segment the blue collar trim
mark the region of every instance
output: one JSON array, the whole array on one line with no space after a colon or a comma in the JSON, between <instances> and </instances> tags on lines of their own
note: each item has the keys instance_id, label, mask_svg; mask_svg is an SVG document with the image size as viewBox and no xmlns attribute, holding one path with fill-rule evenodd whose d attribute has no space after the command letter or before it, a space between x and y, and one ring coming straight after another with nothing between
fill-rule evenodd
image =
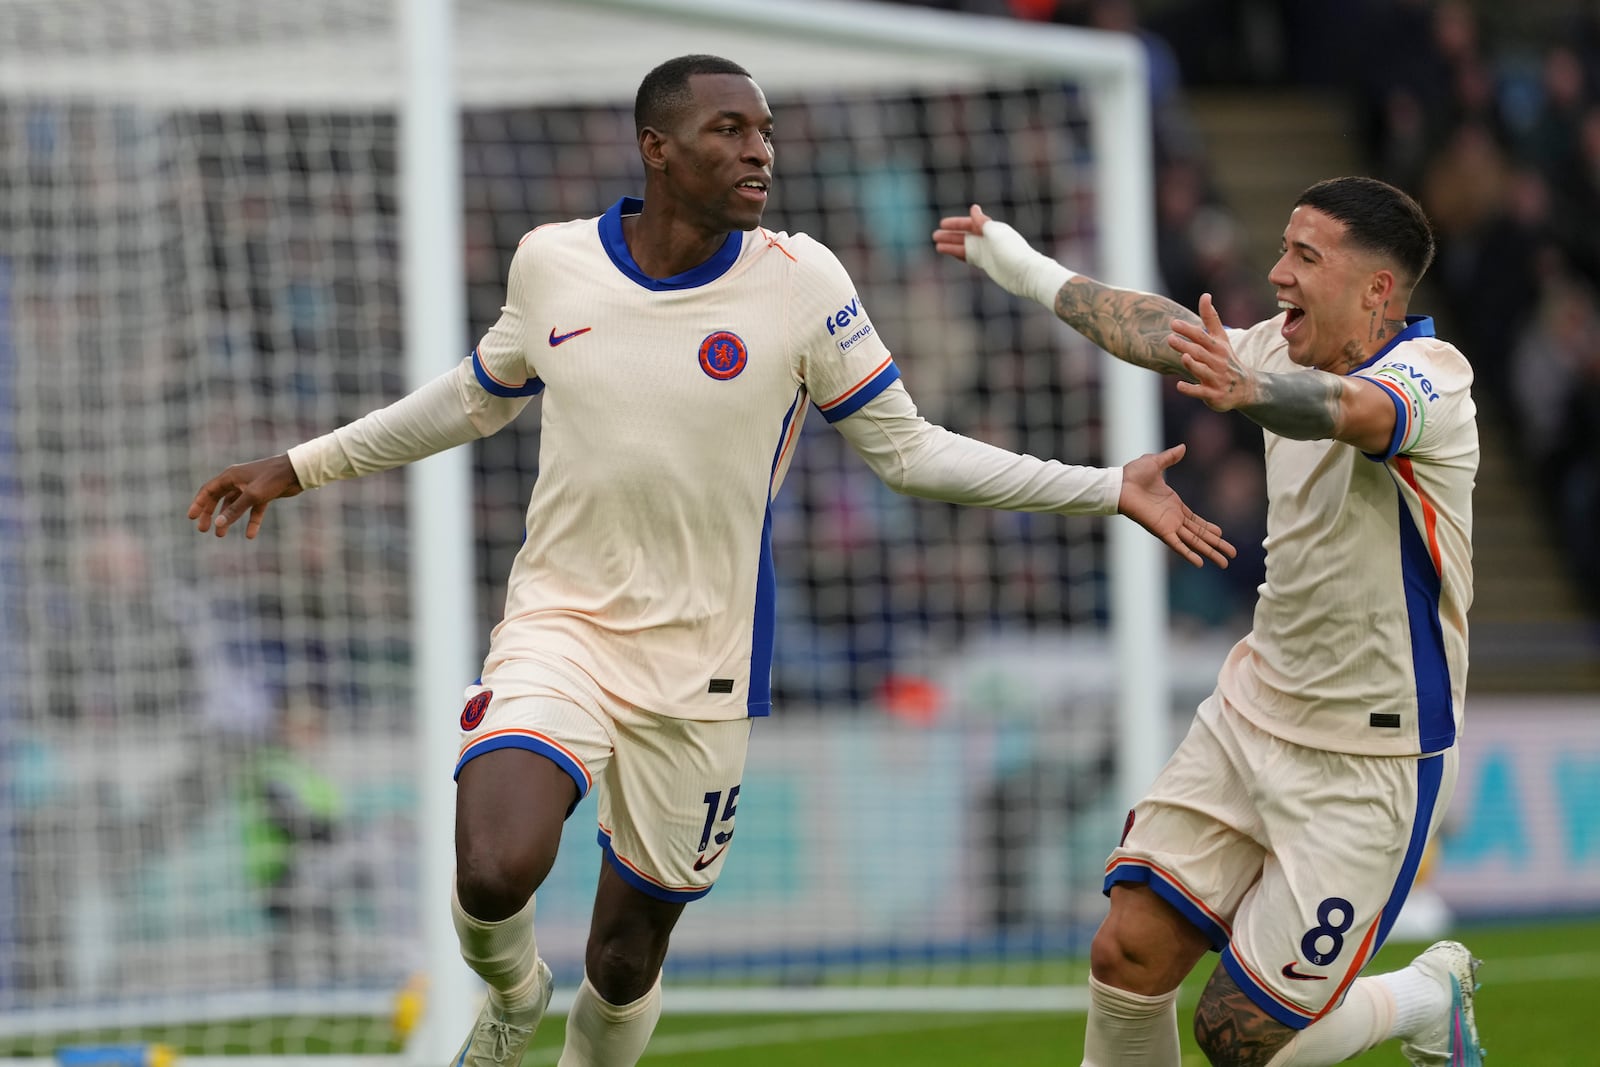
<instances>
[{"instance_id":1,"label":"blue collar trim","mask_svg":"<svg viewBox=\"0 0 1600 1067\"><path fill-rule=\"evenodd\" d=\"M1367 361L1353 370L1363 370L1373 365L1397 345L1405 341L1422 337L1436 337L1433 318L1427 316L1407 315L1406 320L1407 326Z\"/></svg>"},{"instance_id":2,"label":"blue collar trim","mask_svg":"<svg viewBox=\"0 0 1600 1067\"><path fill-rule=\"evenodd\" d=\"M642 287L654 291L690 289L710 283L725 274L737 260L742 248L743 231L734 230L730 232L717 252L704 262L686 271L664 279L653 278L645 274L636 263L623 235L622 219L626 215L638 215L643 209L643 200L635 197L623 197L608 209L599 221L599 232L603 247L618 270Z\"/></svg>"}]
</instances>

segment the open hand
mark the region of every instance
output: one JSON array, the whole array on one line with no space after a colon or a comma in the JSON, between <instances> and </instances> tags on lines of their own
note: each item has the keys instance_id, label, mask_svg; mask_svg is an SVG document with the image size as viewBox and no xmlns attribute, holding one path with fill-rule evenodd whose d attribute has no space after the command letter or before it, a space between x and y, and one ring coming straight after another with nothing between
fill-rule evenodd
<instances>
[{"instance_id":1,"label":"open hand","mask_svg":"<svg viewBox=\"0 0 1600 1067\"><path fill-rule=\"evenodd\" d=\"M1164 472L1183 457L1187 446L1180 444L1159 453L1144 455L1123 466L1123 481L1117 512L1132 519L1161 540L1173 551L1195 566L1203 566L1206 559L1225 569L1236 553L1235 548L1221 536L1221 527L1194 514L1164 479Z\"/></svg>"},{"instance_id":2,"label":"open hand","mask_svg":"<svg viewBox=\"0 0 1600 1067\"><path fill-rule=\"evenodd\" d=\"M245 532L246 539L255 539L268 505L273 500L298 495L302 489L289 457L285 454L231 466L205 483L197 493L188 510L188 519L195 521L199 533L214 529L216 537L223 537L236 521L248 511L250 516Z\"/></svg>"},{"instance_id":3,"label":"open hand","mask_svg":"<svg viewBox=\"0 0 1600 1067\"><path fill-rule=\"evenodd\" d=\"M1175 386L1180 393L1202 400L1208 407L1220 412L1250 405L1259 399L1259 381L1253 371L1238 362L1213 303L1212 296L1208 293L1201 296L1199 305L1200 325L1175 319L1168 345L1180 354L1184 368L1191 380L1178 380Z\"/></svg>"},{"instance_id":4,"label":"open hand","mask_svg":"<svg viewBox=\"0 0 1600 1067\"><path fill-rule=\"evenodd\" d=\"M972 204L968 216L954 216L942 218L932 236L937 252L948 255L960 260L966 261L965 239L968 234L980 236L989 218L977 204Z\"/></svg>"}]
</instances>

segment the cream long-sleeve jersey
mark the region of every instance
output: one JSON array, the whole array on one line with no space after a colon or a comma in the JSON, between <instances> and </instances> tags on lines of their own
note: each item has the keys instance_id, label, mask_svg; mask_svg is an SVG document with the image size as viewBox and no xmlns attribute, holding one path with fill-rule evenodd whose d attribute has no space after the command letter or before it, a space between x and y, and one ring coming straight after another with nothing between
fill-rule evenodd
<instances>
[{"instance_id":1,"label":"cream long-sleeve jersey","mask_svg":"<svg viewBox=\"0 0 1600 1067\"><path fill-rule=\"evenodd\" d=\"M828 249L805 236L758 230L732 233L707 263L668 279L653 279L637 268L623 236L623 217L642 205L626 197L600 217L543 226L525 236L514 258L501 317L462 364L406 398L288 453L304 488L396 466L503 428L535 394L542 396L540 466L526 515L526 539L512 566L504 618L494 630L483 670L486 682L526 661L553 655L579 667L609 691L655 714L710 720L768 714L775 616L770 504L785 477L809 402L845 436L882 480L899 492L965 504L1038 512L1114 514L1121 489L1121 470L1071 466L1009 452L934 426L920 417L844 268Z\"/></svg>"},{"instance_id":2,"label":"cream long-sleeve jersey","mask_svg":"<svg viewBox=\"0 0 1600 1067\"><path fill-rule=\"evenodd\" d=\"M1375 755L1409 755L1441 751L1454 744L1462 719L1468 661L1467 614L1472 598L1472 494L1479 456L1471 367L1459 350L1435 337L1431 318L1412 317L1406 329L1354 373L1382 388L1396 409L1395 429L1385 452L1371 456L1344 442L1264 436L1268 501L1266 572L1250 633L1234 646L1218 678L1221 694L1262 729L1293 742L1318 749ZM1281 316L1229 334L1239 360L1269 372L1308 373L1289 360Z\"/></svg>"}]
</instances>

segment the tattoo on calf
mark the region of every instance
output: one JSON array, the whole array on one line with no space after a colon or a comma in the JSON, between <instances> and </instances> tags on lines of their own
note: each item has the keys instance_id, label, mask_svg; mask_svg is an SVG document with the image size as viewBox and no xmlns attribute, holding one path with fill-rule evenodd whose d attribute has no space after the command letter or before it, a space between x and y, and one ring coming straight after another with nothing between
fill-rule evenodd
<instances>
[{"instance_id":1,"label":"tattoo on calf","mask_svg":"<svg viewBox=\"0 0 1600 1067\"><path fill-rule=\"evenodd\" d=\"M1195 1014L1195 1034L1198 1043L1212 1064L1234 1067L1265 1067L1279 1050L1293 1038L1296 1032L1266 1015L1238 986L1223 967L1218 966L1204 990Z\"/></svg>"}]
</instances>

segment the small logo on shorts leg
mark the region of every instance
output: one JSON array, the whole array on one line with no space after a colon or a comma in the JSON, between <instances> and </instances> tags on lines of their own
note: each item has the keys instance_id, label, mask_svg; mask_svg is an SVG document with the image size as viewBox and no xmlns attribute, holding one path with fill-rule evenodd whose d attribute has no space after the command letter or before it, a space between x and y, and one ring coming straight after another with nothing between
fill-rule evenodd
<instances>
[{"instance_id":1,"label":"small logo on shorts leg","mask_svg":"<svg viewBox=\"0 0 1600 1067\"><path fill-rule=\"evenodd\" d=\"M1127 839L1135 823L1135 813L1131 808L1126 817L1124 826L1119 843L1119 847L1125 845Z\"/></svg>"},{"instance_id":2,"label":"small logo on shorts leg","mask_svg":"<svg viewBox=\"0 0 1600 1067\"><path fill-rule=\"evenodd\" d=\"M704 870L717 860L727 849L733 835L733 831L729 831L723 839L721 847L714 853L708 856L703 853L699 855L693 865L695 872Z\"/></svg>"},{"instance_id":3,"label":"small logo on shorts leg","mask_svg":"<svg viewBox=\"0 0 1600 1067\"><path fill-rule=\"evenodd\" d=\"M492 690L483 690L468 700L462 712L460 721L461 729L469 732L477 727L482 722L489 704L492 697Z\"/></svg>"},{"instance_id":4,"label":"small logo on shorts leg","mask_svg":"<svg viewBox=\"0 0 1600 1067\"><path fill-rule=\"evenodd\" d=\"M1283 966L1280 973L1285 977L1293 980L1308 981L1318 981L1327 980L1327 976L1306 974L1299 972L1295 968L1297 960L1292 960Z\"/></svg>"},{"instance_id":5,"label":"small logo on shorts leg","mask_svg":"<svg viewBox=\"0 0 1600 1067\"><path fill-rule=\"evenodd\" d=\"M737 376L745 367L748 357L748 350L744 341L734 333L723 329L710 334L703 339L698 350L699 364L706 374L716 380L728 380Z\"/></svg>"}]
</instances>

